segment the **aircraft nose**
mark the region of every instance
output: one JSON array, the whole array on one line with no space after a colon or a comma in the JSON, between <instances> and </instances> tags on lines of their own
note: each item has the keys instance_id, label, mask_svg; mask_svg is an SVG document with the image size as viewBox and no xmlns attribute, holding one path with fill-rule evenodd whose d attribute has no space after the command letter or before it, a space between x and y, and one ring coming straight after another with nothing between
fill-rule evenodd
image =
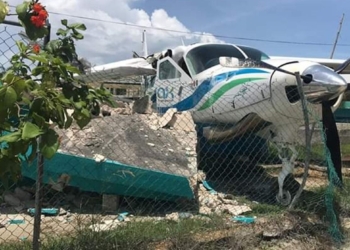
<instances>
[{"instance_id":1,"label":"aircraft nose","mask_svg":"<svg viewBox=\"0 0 350 250\"><path fill-rule=\"evenodd\" d=\"M319 103L324 101L328 101L336 98L347 89L347 83L343 77L329 68L322 65L313 65L306 68L302 73L303 76L307 75L312 77L311 81L304 80L303 84L303 88L305 95L309 102L314 103Z\"/></svg>"}]
</instances>

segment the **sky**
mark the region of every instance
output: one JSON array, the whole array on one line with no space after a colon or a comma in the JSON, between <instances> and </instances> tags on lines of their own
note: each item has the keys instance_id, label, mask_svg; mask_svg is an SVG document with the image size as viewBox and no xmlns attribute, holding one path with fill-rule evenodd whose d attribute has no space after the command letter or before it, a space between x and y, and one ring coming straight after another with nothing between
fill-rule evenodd
<instances>
[{"instance_id":1,"label":"sky","mask_svg":"<svg viewBox=\"0 0 350 250\"><path fill-rule=\"evenodd\" d=\"M83 22L88 27L84 33L85 39L76 43L79 55L85 58L95 65L131 58L133 51L142 54L141 34L144 28L130 26L113 23L115 22L180 31L176 32L162 31L147 27L148 52L152 53L181 45L181 39L187 44L198 42L225 42L252 46L261 50L269 55L276 56L317 57L329 58L331 53L333 44L339 27L339 23L343 13L345 14L342 30L334 56L335 59L347 59L350 55L350 2L338 0L244 0L138 0L40 0L46 7L50 14L49 18L53 29L53 35L60 26L60 19L66 19L70 22ZM318 45L288 44L246 40L236 38L242 38L286 41L302 43L324 43L329 45L324 46ZM107 22L75 18L54 13L66 14L103 20ZM19 28L7 27L7 33L17 33ZM9 5L17 5L22 0L8 0ZM0 36L4 41L4 34L0 32ZM182 32L192 32L192 34L186 34ZM197 35L203 33L207 34L205 36Z\"/></svg>"}]
</instances>

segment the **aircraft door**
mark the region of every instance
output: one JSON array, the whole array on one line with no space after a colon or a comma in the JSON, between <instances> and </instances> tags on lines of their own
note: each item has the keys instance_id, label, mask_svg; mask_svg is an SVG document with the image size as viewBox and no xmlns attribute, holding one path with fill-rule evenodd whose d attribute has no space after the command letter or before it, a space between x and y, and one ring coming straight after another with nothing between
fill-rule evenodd
<instances>
[{"instance_id":1,"label":"aircraft door","mask_svg":"<svg viewBox=\"0 0 350 250\"><path fill-rule=\"evenodd\" d=\"M162 110L165 112L167 108L176 107L179 111L183 111L185 107L181 107L181 101L193 93L192 79L180 68L172 58L168 57L158 61L157 76L155 82L155 89L157 108Z\"/></svg>"}]
</instances>

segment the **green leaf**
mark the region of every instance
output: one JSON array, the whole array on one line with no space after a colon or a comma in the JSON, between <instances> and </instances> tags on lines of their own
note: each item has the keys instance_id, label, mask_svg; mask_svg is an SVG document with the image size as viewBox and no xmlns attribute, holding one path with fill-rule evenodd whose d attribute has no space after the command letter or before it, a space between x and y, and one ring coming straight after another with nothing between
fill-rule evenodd
<instances>
[{"instance_id":1,"label":"green leaf","mask_svg":"<svg viewBox=\"0 0 350 250\"><path fill-rule=\"evenodd\" d=\"M35 113L39 113L42 114L42 109L47 106L46 105L45 100L42 98L38 98L34 99L32 103L30 105L30 110L29 114L32 115Z\"/></svg>"},{"instance_id":2,"label":"green leaf","mask_svg":"<svg viewBox=\"0 0 350 250\"><path fill-rule=\"evenodd\" d=\"M89 118L90 118L90 113L88 109L84 108L81 110L81 113L84 117Z\"/></svg>"},{"instance_id":3,"label":"green leaf","mask_svg":"<svg viewBox=\"0 0 350 250\"><path fill-rule=\"evenodd\" d=\"M84 24L80 23L75 23L68 25L68 28L74 29L81 30L85 31L86 30L86 26Z\"/></svg>"},{"instance_id":4,"label":"green leaf","mask_svg":"<svg viewBox=\"0 0 350 250\"><path fill-rule=\"evenodd\" d=\"M54 106L56 106L56 111L58 116L57 119L57 123L61 129L64 127L65 121L65 114L64 110L60 104Z\"/></svg>"},{"instance_id":5,"label":"green leaf","mask_svg":"<svg viewBox=\"0 0 350 250\"><path fill-rule=\"evenodd\" d=\"M69 105L69 106L73 103L63 95L61 93L58 97L60 102L62 103L60 104L68 105Z\"/></svg>"},{"instance_id":6,"label":"green leaf","mask_svg":"<svg viewBox=\"0 0 350 250\"><path fill-rule=\"evenodd\" d=\"M49 53L53 53L57 51L62 45L62 41L58 40L54 40L50 41L48 44L47 42L46 49Z\"/></svg>"},{"instance_id":7,"label":"green leaf","mask_svg":"<svg viewBox=\"0 0 350 250\"><path fill-rule=\"evenodd\" d=\"M47 133L43 134L39 146L40 151L45 158L50 159L55 155L59 147L59 137L55 131L51 129L49 129Z\"/></svg>"},{"instance_id":8,"label":"green leaf","mask_svg":"<svg viewBox=\"0 0 350 250\"><path fill-rule=\"evenodd\" d=\"M67 70L73 73L81 74L79 73L81 73L79 69L76 67L72 65L68 64L65 65Z\"/></svg>"},{"instance_id":9,"label":"green leaf","mask_svg":"<svg viewBox=\"0 0 350 250\"><path fill-rule=\"evenodd\" d=\"M0 23L2 23L5 19L9 11L9 8L7 3L3 1L0 1Z\"/></svg>"},{"instance_id":10,"label":"green leaf","mask_svg":"<svg viewBox=\"0 0 350 250\"><path fill-rule=\"evenodd\" d=\"M86 102L82 101L74 103L75 108L79 110L80 110L84 107L86 106Z\"/></svg>"},{"instance_id":11,"label":"green leaf","mask_svg":"<svg viewBox=\"0 0 350 250\"><path fill-rule=\"evenodd\" d=\"M0 97L0 101L1 105L5 108L9 108L13 106L17 100L17 96L16 92L13 87L10 86L5 88L6 90L6 92L2 95Z\"/></svg>"},{"instance_id":12,"label":"green leaf","mask_svg":"<svg viewBox=\"0 0 350 250\"><path fill-rule=\"evenodd\" d=\"M67 19L62 19L61 22L62 25L67 26L68 22Z\"/></svg>"},{"instance_id":13,"label":"green leaf","mask_svg":"<svg viewBox=\"0 0 350 250\"><path fill-rule=\"evenodd\" d=\"M7 83L12 83L15 77L15 75L13 70L10 70L6 71L6 72L2 78L3 81Z\"/></svg>"},{"instance_id":14,"label":"green leaf","mask_svg":"<svg viewBox=\"0 0 350 250\"><path fill-rule=\"evenodd\" d=\"M21 4L17 5L16 9L16 13L18 14L19 19L23 20L26 17L28 8L30 3L31 2L24 2Z\"/></svg>"},{"instance_id":15,"label":"green leaf","mask_svg":"<svg viewBox=\"0 0 350 250\"><path fill-rule=\"evenodd\" d=\"M17 54L16 54L12 56L10 62L13 64L17 62L18 60L19 62L20 56Z\"/></svg>"},{"instance_id":16,"label":"green leaf","mask_svg":"<svg viewBox=\"0 0 350 250\"><path fill-rule=\"evenodd\" d=\"M48 61L45 57L38 55L29 55L28 58L33 61L38 61L42 63L48 63Z\"/></svg>"},{"instance_id":17,"label":"green leaf","mask_svg":"<svg viewBox=\"0 0 350 250\"><path fill-rule=\"evenodd\" d=\"M31 139L36 138L44 133L38 126L30 122L26 122L23 128L22 137L23 140L27 140Z\"/></svg>"},{"instance_id":18,"label":"green leaf","mask_svg":"<svg viewBox=\"0 0 350 250\"><path fill-rule=\"evenodd\" d=\"M32 74L33 76L37 76L41 74L45 71L46 67L42 66L38 66L33 69L32 70Z\"/></svg>"},{"instance_id":19,"label":"green leaf","mask_svg":"<svg viewBox=\"0 0 350 250\"><path fill-rule=\"evenodd\" d=\"M12 142L8 150L10 156L15 156L21 154L25 154L27 152L29 144L25 141L21 140L13 143Z\"/></svg>"},{"instance_id":20,"label":"green leaf","mask_svg":"<svg viewBox=\"0 0 350 250\"><path fill-rule=\"evenodd\" d=\"M59 65L58 68L58 70L61 75L61 77L65 79L67 76L68 78L68 73L66 68L62 65Z\"/></svg>"},{"instance_id":21,"label":"green leaf","mask_svg":"<svg viewBox=\"0 0 350 250\"><path fill-rule=\"evenodd\" d=\"M88 110L84 108L79 112L74 112L73 114L74 120L75 118L76 122L81 129L88 125L91 120L91 116L89 110Z\"/></svg>"},{"instance_id":22,"label":"green leaf","mask_svg":"<svg viewBox=\"0 0 350 250\"><path fill-rule=\"evenodd\" d=\"M20 140L21 136L21 131L17 131L10 133L6 135L0 137L0 143L3 142L11 143Z\"/></svg>"},{"instance_id":23,"label":"green leaf","mask_svg":"<svg viewBox=\"0 0 350 250\"><path fill-rule=\"evenodd\" d=\"M84 35L80 33L74 33L76 34L72 34L72 37L78 40L82 40L84 37Z\"/></svg>"},{"instance_id":24,"label":"green leaf","mask_svg":"<svg viewBox=\"0 0 350 250\"><path fill-rule=\"evenodd\" d=\"M32 113L32 117L36 123L37 124L41 127L43 127L47 124L46 123L45 119L41 116L34 112Z\"/></svg>"},{"instance_id":25,"label":"green leaf","mask_svg":"<svg viewBox=\"0 0 350 250\"><path fill-rule=\"evenodd\" d=\"M27 49L28 49L27 47L22 41L18 40L16 42L17 47L18 47L20 52L22 53L26 53Z\"/></svg>"},{"instance_id":26,"label":"green leaf","mask_svg":"<svg viewBox=\"0 0 350 250\"><path fill-rule=\"evenodd\" d=\"M63 28L59 28L56 33L57 36L66 36L67 35L67 31L62 29Z\"/></svg>"},{"instance_id":27,"label":"green leaf","mask_svg":"<svg viewBox=\"0 0 350 250\"><path fill-rule=\"evenodd\" d=\"M19 79L15 81L12 86L16 92L19 97L25 89L26 89L27 85L25 80L23 79Z\"/></svg>"}]
</instances>

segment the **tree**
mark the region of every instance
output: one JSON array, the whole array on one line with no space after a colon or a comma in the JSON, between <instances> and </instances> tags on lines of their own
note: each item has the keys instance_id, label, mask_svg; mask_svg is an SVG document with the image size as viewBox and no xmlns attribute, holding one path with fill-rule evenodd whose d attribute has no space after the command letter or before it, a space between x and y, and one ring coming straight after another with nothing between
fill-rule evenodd
<instances>
[{"instance_id":1,"label":"tree","mask_svg":"<svg viewBox=\"0 0 350 250\"><path fill-rule=\"evenodd\" d=\"M26 35L32 42L27 45L21 41L16 41L20 53L13 55L10 61L11 65L8 69L3 69L0 90L0 177L7 177L9 173L13 178L17 177L21 170L21 162L26 161L30 162L35 160L37 148L46 159L51 159L55 154L60 146L60 139L54 128L56 126L60 129L68 129L75 121L82 129L91 121L91 110L96 114L100 114L100 105L105 104L115 106L110 92L101 86L100 88L93 88L75 77L82 72L72 63L79 60L75 46L75 42L84 38L82 32L86 30L86 25L79 23L69 24L67 20L61 20L62 27L57 30L57 39L49 41L43 48L35 42L45 37L48 33L47 21L48 13L45 7L38 0L24 1L16 7L16 13ZM4 21L9 10L6 3L0 0L0 22ZM34 63L34 67L29 67L27 63ZM74 110L71 116L68 112L68 109ZM36 141L41 136L40 145ZM32 148L30 155L26 154Z\"/></svg>"}]
</instances>

